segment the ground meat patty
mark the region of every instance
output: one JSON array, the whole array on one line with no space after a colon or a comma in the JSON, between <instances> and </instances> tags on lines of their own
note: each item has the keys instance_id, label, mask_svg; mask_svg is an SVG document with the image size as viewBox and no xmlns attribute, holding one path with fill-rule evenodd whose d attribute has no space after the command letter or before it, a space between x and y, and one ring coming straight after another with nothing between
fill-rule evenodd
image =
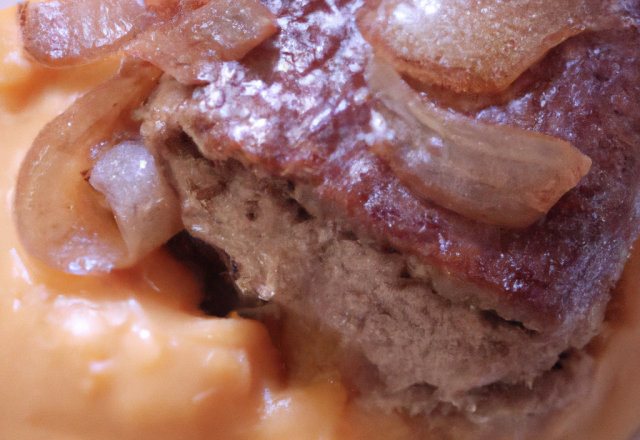
<instances>
[{"instance_id":1,"label":"ground meat patty","mask_svg":"<svg viewBox=\"0 0 640 440\"><path fill-rule=\"evenodd\" d=\"M362 137L370 131L371 107L376 103L369 93L362 72L371 54L346 11L326 11L314 4L299 13L293 2L280 21L283 27L278 37L268 41L240 63L223 63L216 82L195 91L192 99L180 111L180 124L194 138L206 157L216 160L234 156L246 164L257 163L270 173L313 184L319 197L366 232L398 250L416 255L425 265L430 277L455 300L493 309L507 319L518 320L531 329L571 332L604 298L601 293L609 288L621 269L621 259L636 231L629 219L635 207L637 176L633 171L638 141L637 110L638 31L634 28L580 36L559 47L540 67L547 73L507 105L493 107L474 115L523 128L530 128L568 140L596 162L588 177L541 221L525 231L511 231L476 223L415 197L369 149ZM595 191L603 196L590 198Z\"/></svg>"},{"instance_id":2,"label":"ground meat patty","mask_svg":"<svg viewBox=\"0 0 640 440\"><path fill-rule=\"evenodd\" d=\"M426 402L424 410L433 409L433 402L447 402L464 409L466 398L497 384L530 384L557 363L559 354L581 348L599 329L610 290L619 275L638 230L640 119L640 35L635 27L579 35L555 49L492 105L459 106L459 110L479 119L538 131L569 141L594 161L590 173L543 218L528 229L509 230L477 223L414 196L370 150L364 140L370 129L371 110L377 101L367 88L362 71L372 55L353 21L358 2L290 1L265 3L279 18L280 31L239 62L221 62L212 84L192 89L165 78L148 108L143 129L147 144L165 165L183 203L183 220L191 233L226 253L240 289L245 295L280 304L291 314L304 317L337 334L345 346L354 347L375 368L387 394L405 394L410 402ZM636 4L628 3L630 14L637 14ZM439 104L451 104L447 96Z\"/></svg>"},{"instance_id":3,"label":"ground meat patty","mask_svg":"<svg viewBox=\"0 0 640 440\"><path fill-rule=\"evenodd\" d=\"M410 263L406 256L358 239L355 234L321 212L310 213L297 202L303 191L285 179L268 176L259 177L235 160L212 162L202 157L187 139L163 144L172 148L162 150L183 202L183 217L190 230L229 257L235 283L246 296L263 298L278 306L276 313L288 315L287 331L301 335L294 344L309 350L292 361L314 362L319 369L341 368L347 379L365 394L365 400L383 408L405 408L412 413L430 413L443 402L476 415L494 412L508 392L510 399L521 401L509 413L509 417L551 410L561 401L569 400L585 391L591 365L579 353L568 353L561 368L557 355L566 348L566 342L503 320L495 314L466 305L455 304L439 295L430 282L410 275ZM321 347L323 340L338 340L336 354ZM261 312L242 310L246 316L261 318ZM555 365L557 370L539 378L541 372ZM490 385L497 381L504 385L494 391Z\"/></svg>"}]
</instances>

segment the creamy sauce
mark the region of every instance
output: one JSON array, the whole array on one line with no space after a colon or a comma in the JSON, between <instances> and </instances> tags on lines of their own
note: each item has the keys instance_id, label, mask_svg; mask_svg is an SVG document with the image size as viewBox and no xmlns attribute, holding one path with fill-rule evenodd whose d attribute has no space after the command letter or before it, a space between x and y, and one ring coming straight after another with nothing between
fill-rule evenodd
<instances>
[{"instance_id":1,"label":"creamy sauce","mask_svg":"<svg viewBox=\"0 0 640 440\"><path fill-rule=\"evenodd\" d=\"M320 378L304 385L284 381L280 354L275 350L263 325L239 318L220 319L205 317L198 309L200 290L188 272L163 251L155 252L135 268L99 276L78 277L54 271L28 256L17 241L11 217L12 189L21 159L42 125L67 107L78 94L105 79L119 67L116 59L85 67L55 72L32 64L20 52L14 7L0 12L0 192L3 201L0 212L0 348L0 438L69 440L78 439L265 439L410 439L410 429L399 417L365 412L348 402L346 389L333 378ZM615 303L620 306L595 346L599 359L595 386L588 397L556 417L544 439L628 439L640 423L640 277L640 257L629 263Z\"/></svg>"},{"instance_id":2,"label":"creamy sauce","mask_svg":"<svg viewBox=\"0 0 640 440\"><path fill-rule=\"evenodd\" d=\"M78 277L52 270L24 253L16 237L11 216L12 189L21 159L41 127L68 106L78 94L103 81L119 68L117 58L86 67L57 71L45 69L29 62L20 52L15 7L0 12L0 193L4 202L0 211L0 329L0 438L5 439L190 439L266 439L383 438L397 431L404 438L407 429L398 417L370 416L349 406L343 386L328 378L300 386L284 382L279 354L275 350L263 325L240 318L221 319L205 317L197 308L201 299L198 286L189 273L162 250L157 252L132 269L99 276Z\"/></svg>"}]
</instances>

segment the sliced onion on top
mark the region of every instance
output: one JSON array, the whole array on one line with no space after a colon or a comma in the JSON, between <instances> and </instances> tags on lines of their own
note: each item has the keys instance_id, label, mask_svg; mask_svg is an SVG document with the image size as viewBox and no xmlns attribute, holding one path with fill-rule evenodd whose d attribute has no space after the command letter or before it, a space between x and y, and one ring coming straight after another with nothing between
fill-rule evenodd
<instances>
[{"instance_id":1,"label":"sliced onion on top","mask_svg":"<svg viewBox=\"0 0 640 440\"><path fill-rule=\"evenodd\" d=\"M53 0L44 2L27 1L21 8L21 29L25 50L40 63L54 67L58 67L85 64L116 51L137 34L147 13L143 0Z\"/></svg>"},{"instance_id":2,"label":"sliced onion on top","mask_svg":"<svg viewBox=\"0 0 640 440\"><path fill-rule=\"evenodd\" d=\"M61 67L85 64L118 51L126 47L128 53L149 61L171 74L182 82L190 84L211 81L216 62L239 59L277 30L275 16L257 0L149 0L145 3L141 0L55 0L40 2L31 0L21 7L21 29L25 50L40 63L53 67Z\"/></svg>"},{"instance_id":3,"label":"sliced onion on top","mask_svg":"<svg viewBox=\"0 0 640 440\"><path fill-rule=\"evenodd\" d=\"M128 53L151 62L173 76L179 81L186 84L196 84L215 80L216 62L241 59L248 52L275 32L277 28L275 16L257 0L212 0L198 9L185 9L171 20L151 27L142 33L127 48Z\"/></svg>"},{"instance_id":4,"label":"sliced onion on top","mask_svg":"<svg viewBox=\"0 0 640 440\"><path fill-rule=\"evenodd\" d=\"M93 187L105 195L106 200L112 211L130 255L143 256L165 243L171 237L184 228L181 221L179 200L174 192L156 165L154 157L146 149L141 140L121 142L101 156L93 167L89 181Z\"/></svg>"},{"instance_id":5,"label":"sliced onion on top","mask_svg":"<svg viewBox=\"0 0 640 440\"><path fill-rule=\"evenodd\" d=\"M374 0L365 2L358 19L359 28L378 56L393 64L397 69L427 83L466 93L495 93L503 90L529 67L562 41L585 30L614 25L617 21L610 15L614 8L609 0Z\"/></svg>"},{"instance_id":6,"label":"sliced onion on top","mask_svg":"<svg viewBox=\"0 0 640 440\"><path fill-rule=\"evenodd\" d=\"M132 120L131 114L149 95L157 83L161 70L142 62L125 62L119 73L106 82L81 97L66 111L44 127L37 137L22 163L17 180L14 211L19 237L24 247L33 255L52 267L77 274L98 270L105 271L133 264L140 256L130 252L114 219L114 215L100 194L85 179L96 161L96 148L111 140L116 132L135 133L140 125Z\"/></svg>"},{"instance_id":7,"label":"sliced onion on top","mask_svg":"<svg viewBox=\"0 0 640 440\"><path fill-rule=\"evenodd\" d=\"M591 160L566 141L538 133L502 125L493 125L441 110L422 101L420 95L408 86L389 64L375 61L368 66L366 75L369 86L384 104L372 116L372 132L368 139L374 152L387 162L397 177L417 194L442 206L475 220L506 227L527 227L541 217L569 190L574 187L590 168Z\"/></svg>"}]
</instances>

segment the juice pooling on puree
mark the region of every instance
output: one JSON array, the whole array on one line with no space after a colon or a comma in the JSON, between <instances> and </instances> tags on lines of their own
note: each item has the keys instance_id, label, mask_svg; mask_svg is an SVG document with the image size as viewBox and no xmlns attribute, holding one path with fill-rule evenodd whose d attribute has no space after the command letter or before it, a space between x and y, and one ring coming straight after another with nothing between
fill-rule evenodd
<instances>
[{"instance_id":1,"label":"juice pooling on puree","mask_svg":"<svg viewBox=\"0 0 640 440\"><path fill-rule=\"evenodd\" d=\"M13 186L20 162L40 128L69 105L77 95L99 83L117 70L120 61L113 59L76 69L53 71L31 63L21 54L15 7L0 11L0 192L5 202L0 210L0 357L0 439L102 439L106 440L183 439L415 439L407 423L397 416L368 413L348 401L345 388L332 377L320 376L304 385L285 381L279 353L274 348L264 327L257 322L236 318L221 319L206 317L198 310L199 288L186 270L161 249L134 268L105 275L78 277L51 270L26 254L16 238L10 212ZM616 302L619 311L596 345L600 355L593 392L577 405L556 416L545 438L628 439L640 421L640 322L639 259L631 259Z\"/></svg>"}]
</instances>

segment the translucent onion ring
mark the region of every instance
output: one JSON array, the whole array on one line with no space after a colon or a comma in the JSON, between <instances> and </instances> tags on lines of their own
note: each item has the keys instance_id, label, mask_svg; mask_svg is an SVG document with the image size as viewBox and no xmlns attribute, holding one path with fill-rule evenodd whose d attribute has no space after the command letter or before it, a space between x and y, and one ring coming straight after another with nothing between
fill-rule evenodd
<instances>
[{"instance_id":1,"label":"translucent onion ring","mask_svg":"<svg viewBox=\"0 0 640 440\"><path fill-rule=\"evenodd\" d=\"M567 191L574 187L590 168L591 160L566 141L535 132L502 125L489 124L455 113L441 110L422 101L421 96L407 85L390 65L375 60L367 68L366 76L369 86L382 103L373 114L371 123L373 130L368 139L373 151L387 162L398 178L418 195L465 216L486 223L513 228L527 227L544 215Z\"/></svg>"}]
</instances>

